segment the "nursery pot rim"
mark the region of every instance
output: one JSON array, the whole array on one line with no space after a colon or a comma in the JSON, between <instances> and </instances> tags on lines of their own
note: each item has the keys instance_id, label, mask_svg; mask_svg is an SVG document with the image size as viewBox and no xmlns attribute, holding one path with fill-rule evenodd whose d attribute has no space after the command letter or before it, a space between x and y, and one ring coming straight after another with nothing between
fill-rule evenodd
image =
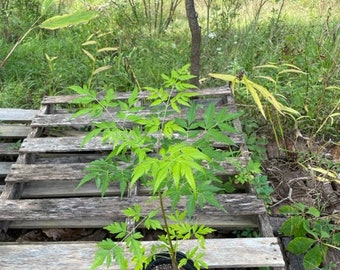
<instances>
[{"instance_id":1,"label":"nursery pot rim","mask_svg":"<svg viewBox=\"0 0 340 270\"><path fill-rule=\"evenodd\" d=\"M170 253L166 251L158 253L157 253L152 260L144 269L145 270L149 270L156 269L157 266L166 265L172 265L172 262ZM185 265L181 267L181 269L186 270L197 270L192 260L190 259L188 259L186 264ZM177 263L180 262L181 259L186 258L186 254L180 251L177 251L176 254L176 259Z\"/></svg>"}]
</instances>

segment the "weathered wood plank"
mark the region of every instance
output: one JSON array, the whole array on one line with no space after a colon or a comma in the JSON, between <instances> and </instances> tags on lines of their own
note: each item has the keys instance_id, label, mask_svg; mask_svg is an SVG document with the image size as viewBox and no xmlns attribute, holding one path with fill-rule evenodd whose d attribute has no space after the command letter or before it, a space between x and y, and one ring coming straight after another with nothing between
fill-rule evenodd
<instances>
[{"instance_id":1,"label":"weathered wood plank","mask_svg":"<svg viewBox=\"0 0 340 270\"><path fill-rule=\"evenodd\" d=\"M94 182L89 182L83 185L78 189L76 189L80 179L76 180L71 180L63 181L59 180L55 181L54 180L42 181L35 181L25 182L25 187L23 193L21 197L23 199L46 198L50 198L81 197L101 197L101 191L97 189ZM120 196L120 192L118 183L112 183L105 193L106 196ZM140 195L146 195L151 193L150 192L139 192Z\"/></svg>"},{"instance_id":2,"label":"weathered wood plank","mask_svg":"<svg viewBox=\"0 0 340 270\"><path fill-rule=\"evenodd\" d=\"M123 124L129 126L133 124L132 122L125 118L120 117L116 111L110 112L103 112L103 114L98 117L94 118L89 115L83 115L78 117L74 117L74 114L70 113L48 114L38 114L32 121L31 127L63 127L74 126L72 127L81 126L79 127L85 126L92 125L93 122L110 122L114 121L123 127ZM171 113L175 111L167 110L167 116L163 119L167 121L172 119L175 117L181 117L185 118L188 110L187 107L184 107L181 113ZM131 115L135 115L147 117L154 114L156 109L157 112L159 112L156 107L152 110L142 110L137 113L130 113ZM203 119L203 115L206 109L206 105L198 105L196 112L196 119ZM219 105L214 108L218 111L226 107L223 105Z\"/></svg>"},{"instance_id":3,"label":"weathered wood plank","mask_svg":"<svg viewBox=\"0 0 340 270\"><path fill-rule=\"evenodd\" d=\"M72 152L78 152L101 151L112 151L112 145L107 143L103 143L101 138L99 137L92 138L92 139L84 145L83 142L84 137L45 137L41 138L26 138L21 145L21 148L19 149L19 153L45 153ZM217 142L212 142L212 146L219 148L227 147L227 145L223 143ZM193 142L199 138L199 135L194 139L189 139L188 141L189 143ZM235 137L238 141L243 140L241 135Z\"/></svg>"},{"instance_id":4,"label":"weathered wood plank","mask_svg":"<svg viewBox=\"0 0 340 270\"><path fill-rule=\"evenodd\" d=\"M223 87L219 87L193 90L193 92L197 93L198 96L221 96L230 95L231 93L231 89L227 86L221 86ZM43 105L54 104L64 104L69 103L74 99L79 97L79 95L64 95L62 96L48 96L43 98L42 103ZM127 91L129 92L117 92L116 95L115 100L126 100L130 97L131 93L131 92ZM140 99L146 99L149 95L147 91L141 91L143 92L139 92L138 97Z\"/></svg>"},{"instance_id":5,"label":"weathered wood plank","mask_svg":"<svg viewBox=\"0 0 340 270\"><path fill-rule=\"evenodd\" d=\"M6 138L19 139L27 137L28 134L30 130L30 127L28 126L17 124L11 124L13 125L7 124L0 124L0 138Z\"/></svg>"},{"instance_id":6,"label":"weathered wood plank","mask_svg":"<svg viewBox=\"0 0 340 270\"><path fill-rule=\"evenodd\" d=\"M5 176L9 173L11 166L15 163L11 162L0 162L0 177L7 177Z\"/></svg>"},{"instance_id":7,"label":"weathered wood plank","mask_svg":"<svg viewBox=\"0 0 340 270\"><path fill-rule=\"evenodd\" d=\"M21 198L20 197L24 188L24 184L22 183L7 183L3 191L0 196L0 200L15 199ZM17 163L33 163L33 162L35 158L35 154L25 153L21 154L19 154L19 156L17 160ZM42 128L32 128L34 129L29 129L29 133L27 135L28 138L33 137L40 136L42 132ZM3 230L7 230L9 223L10 222L6 220L2 220L1 222L0 220L0 231ZM45 105L47 106L42 106L39 112L39 113L44 114L48 112L50 108L50 106Z\"/></svg>"},{"instance_id":8,"label":"weathered wood plank","mask_svg":"<svg viewBox=\"0 0 340 270\"><path fill-rule=\"evenodd\" d=\"M36 114L38 114L39 110L20 109L6 108L0 108L0 121L5 122L29 122L33 119Z\"/></svg>"},{"instance_id":9,"label":"weathered wood plank","mask_svg":"<svg viewBox=\"0 0 340 270\"><path fill-rule=\"evenodd\" d=\"M19 151L19 153L37 153L56 152L54 153L63 152L73 152L96 151L108 151L112 150L112 145L102 143L101 138L97 137L92 139L84 145L82 145L83 137L47 137L45 138L26 138L23 142Z\"/></svg>"},{"instance_id":10,"label":"weathered wood plank","mask_svg":"<svg viewBox=\"0 0 340 270\"><path fill-rule=\"evenodd\" d=\"M46 181L55 181L75 180L79 181L86 175L85 168L89 165L85 163L73 163L69 164L13 164L13 166L9 172L5 182L23 182Z\"/></svg>"},{"instance_id":11,"label":"weathered wood plank","mask_svg":"<svg viewBox=\"0 0 340 270\"><path fill-rule=\"evenodd\" d=\"M76 163L54 164L22 164L16 163L11 167L7 167L3 170L7 173L6 183L23 182L30 182L53 181L65 181L69 180L80 181L86 174L86 168L90 165L87 163ZM217 175L232 175L237 173L237 169L228 162L226 161L219 164L224 168L224 172L217 172ZM121 162L117 170L123 170L131 164ZM245 160L235 158L234 161L239 161L242 166Z\"/></svg>"},{"instance_id":12,"label":"weathered wood plank","mask_svg":"<svg viewBox=\"0 0 340 270\"><path fill-rule=\"evenodd\" d=\"M112 218L125 218L122 214L121 210L126 208L135 204L140 204L142 209L142 215L145 215L154 209L159 209L158 202L147 196L136 196L132 197L125 197L121 198L117 197L92 198L75 198L53 199L37 199L15 200L1 200L0 204L1 220L55 220L72 219L101 218L107 217ZM223 194L217 196L227 213L234 215L254 215L267 212L263 202L252 195L246 194ZM202 215L206 215L211 217L225 215L226 213L211 206L207 205L202 209L198 209L195 213L195 217ZM177 209L182 210L186 209L186 203L183 198L179 203ZM170 204L167 200L165 203L167 211L170 209Z\"/></svg>"},{"instance_id":13,"label":"weathered wood plank","mask_svg":"<svg viewBox=\"0 0 340 270\"><path fill-rule=\"evenodd\" d=\"M16 243L0 244L1 264L1 269L5 270L20 269L26 269L45 270L47 265L50 270L73 269L85 270L89 268L93 261L94 255L97 250L96 243L90 242L84 243L69 242L51 243L46 242L44 243ZM205 245L205 250L199 250L204 252L203 260L206 262L209 268L223 268L270 267L283 267L285 264L279 247L277 238L230 238L228 239L207 239ZM187 240L180 243L179 250L186 252L197 245L197 240ZM148 250L154 242L145 241L144 244ZM118 266L113 263L109 269L114 270L121 270ZM106 269L105 265L97 269ZM132 265L129 269L135 269Z\"/></svg>"},{"instance_id":14,"label":"weathered wood plank","mask_svg":"<svg viewBox=\"0 0 340 270\"><path fill-rule=\"evenodd\" d=\"M21 220L12 221L9 225L9 229L36 229L59 228L102 228L115 221L125 221L122 219L118 220L114 218L97 217L96 219L91 219L91 217L89 217L79 220L25 220L21 221ZM254 216L238 216L234 215L214 216L210 217L210 216L201 215L196 217L195 221L199 224L204 224L208 226L226 231L247 229L252 228L258 228L258 225ZM143 229L143 226L139 227Z\"/></svg>"}]
</instances>

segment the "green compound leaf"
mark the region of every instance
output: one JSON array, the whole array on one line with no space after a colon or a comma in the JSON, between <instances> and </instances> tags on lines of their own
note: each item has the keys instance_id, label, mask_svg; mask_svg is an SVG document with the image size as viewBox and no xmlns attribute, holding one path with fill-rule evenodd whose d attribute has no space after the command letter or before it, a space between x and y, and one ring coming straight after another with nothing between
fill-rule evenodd
<instances>
[{"instance_id":1,"label":"green compound leaf","mask_svg":"<svg viewBox=\"0 0 340 270\"><path fill-rule=\"evenodd\" d=\"M281 226L280 229L280 233L282 233L286 236L292 236L299 237L304 236L306 235L306 231L304 228L304 224L305 220L303 217L297 216L296 216L288 218Z\"/></svg>"},{"instance_id":2,"label":"green compound leaf","mask_svg":"<svg viewBox=\"0 0 340 270\"><path fill-rule=\"evenodd\" d=\"M310 207L306 213L311 215L315 217L320 217L320 211L314 207Z\"/></svg>"},{"instance_id":3,"label":"green compound leaf","mask_svg":"<svg viewBox=\"0 0 340 270\"><path fill-rule=\"evenodd\" d=\"M96 268L100 266L101 266L106 260L108 268L110 265L112 260L111 255L111 251L106 249L100 249L95 253L95 257L91 266L90 265L90 270L98 269Z\"/></svg>"},{"instance_id":4,"label":"green compound leaf","mask_svg":"<svg viewBox=\"0 0 340 270\"><path fill-rule=\"evenodd\" d=\"M336 233L333 235L333 241L332 241L334 245L339 247L340 245L340 232Z\"/></svg>"},{"instance_id":5,"label":"green compound leaf","mask_svg":"<svg viewBox=\"0 0 340 270\"><path fill-rule=\"evenodd\" d=\"M305 254L303 261L304 268L307 270L318 269L323 260L323 255L325 251L319 243L318 245L316 245Z\"/></svg>"},{"instance_id":6,"label":"green compound leaf","mask_svg":"<svg viewBox=\"0 0 340 270\"><path fill-rule=\"evenodd\" d=\"M316 241L316 240L310 238L304 237L297 237L290 241L287 248L288 250L289 251L296 254L301 254L306 252Z\"/></svg>"}]
</instances>

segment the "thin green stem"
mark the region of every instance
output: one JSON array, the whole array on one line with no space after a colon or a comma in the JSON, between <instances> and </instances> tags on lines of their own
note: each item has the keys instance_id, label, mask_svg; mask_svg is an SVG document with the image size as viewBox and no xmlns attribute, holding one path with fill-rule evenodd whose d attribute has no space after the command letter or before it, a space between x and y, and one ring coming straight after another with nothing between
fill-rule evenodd
<instances>
[{"instance_id":1,"label":"thin green stem","mask_svg":"<svg viewBox=\"0 0 340 270\"><path fill-rule=\"evenodd\" d=\"M172 243L169 226L168 224L164 206L163 197L163 195L160 191L159 194L159 198L161 210L162 217L164 222L164 228L166 232L166 235L168 239L169 245L169 252L171 257L173 269L178 270L176 258L176 251Z\"/></svg>"},{"instance_id":2,"label":"thin green stem","mask_svg":"<svg viewBox=\"0 0 340 270\"><path fill-rule=\"evenodd\" d=\"M0 69L5 65L9 58L26 37L34 28L35 30L36 25L41 18L40 16L23 35L15 44L12 48L7 55L0 64Z\"/></svg>"}]
</instances>

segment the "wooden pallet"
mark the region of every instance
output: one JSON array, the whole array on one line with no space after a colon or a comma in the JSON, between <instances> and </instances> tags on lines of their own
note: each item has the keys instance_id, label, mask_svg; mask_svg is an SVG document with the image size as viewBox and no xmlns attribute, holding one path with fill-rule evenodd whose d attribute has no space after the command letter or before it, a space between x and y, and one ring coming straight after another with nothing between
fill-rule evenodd
<instances>
[{"instance_id":1,"label":"wooden pallet","mask_svg":"<svg viewBox=\"0 0 340 270\"><path fill-rule=\"evenodd\" d=\"M91 161L104 157L111 151L112 145L102 144L100 139L94 139L82 146L82 141L86 133L81 131L83 127L91 126L93 119L87 116L73 118L68 105L75 96L61 96L43 98L41 110L32 121L30 132L21 145L17 162L11 168L6 178L6 184L0 199L0 230L27 228L100 228L113 221L124 221L121 210L136 203L143 205L143 211L148 211L155 208L155 204L150 200L148 189L141 185L133 196L120 198L118 185L110 187L104 199L100 198L100 193L91 182L76 190L74 189L85 174L84 170ZM195 217L197 222L219 229L231 229L258 228L263 237L247 239L209 239L209 244L212 248L206 250L206 260L210 268L243 267L258 267L263 266L284 267L284 263L278 242L273 236L264 205L250 187L247 193L229 194L219 194L219 199L229 214L208 206L196 212ZM32 250L41 256L41 260L35 257L29 266L37 269L44 269L47 258L52 258L48 269L88 269L94 252L94 243L72 243L6 244L0 244L0 254L7 254L4 269L14 268L26 262L25 256L29 256ZM236 107L229 88L224 87L199 90L200 100L214 100L220 106L227 106L229 112L236 112ZM240 151L239 162L245 166L249 157L239 121L235 119L233 123L239 133L230 135ZM225 162L225 175L236 174L236 168ZM47 254L43 250L57 254L61 251L59 259ZM130 96L126 93L121 93L117 98L126 99ZM184 198L179 205L179 209L185 210ZM105 113L99 120L112 119ZM84 252L78 253L73 250L80 246ZM73 256L71 261L64 260L65 256ZM145 99L146 95L142 92L138 98ZM183 243L184 250L189 243ZM217 253L220 260L214 260ZM230 256L233 252L240 254ZM241 255L246 258L240 260ZM111 269L119 269L115 266ZM21 254L18 259L17 254Z\"/></svg>"},{"instance_id":2,"label":"wooden pallet","mask_svg":"<svg viewBox=\"0 0 340 270\"><path fill-rule=\"evenodd\" d=\"M4 183L3 181L7 175L9 171L11 166L16 160L19 154L19 149L21 141L26 138L30 130L30 124L35 115L38 113L38 110L16 109L0 108L0 193L4 187Z\"/></svg>"}]
</instances>

